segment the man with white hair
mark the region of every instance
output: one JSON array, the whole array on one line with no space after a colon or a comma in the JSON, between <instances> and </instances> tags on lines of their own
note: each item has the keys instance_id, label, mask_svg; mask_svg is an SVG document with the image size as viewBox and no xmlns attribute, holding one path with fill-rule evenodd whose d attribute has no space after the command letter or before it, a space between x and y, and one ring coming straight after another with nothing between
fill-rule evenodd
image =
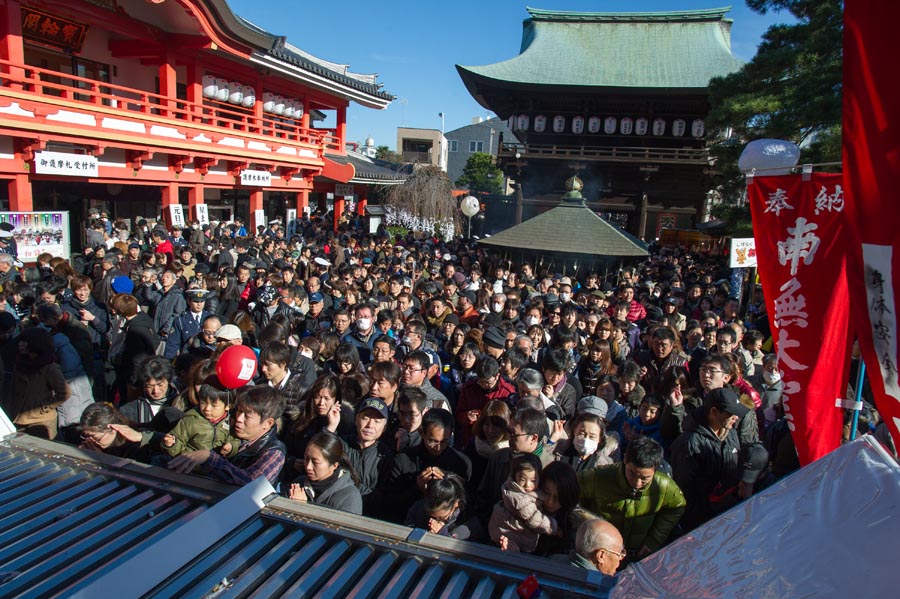
<instances>
[{"instance_id":1,"label":"man with white hair","mask_svg":"<svg viewBox=\"0 0 900 599\"><path fill-rule=\"evenodd\" d=\"M615 583L614 579L605 577L614 577L622 561L626 556L623 539L619 531L609 522L599 518L584 521L577 531L574 550L569 553L568 560L572 566L588 570L596 570L605 575L602 585L607 589L611 588Z\"/></svg>"}]
</instances>

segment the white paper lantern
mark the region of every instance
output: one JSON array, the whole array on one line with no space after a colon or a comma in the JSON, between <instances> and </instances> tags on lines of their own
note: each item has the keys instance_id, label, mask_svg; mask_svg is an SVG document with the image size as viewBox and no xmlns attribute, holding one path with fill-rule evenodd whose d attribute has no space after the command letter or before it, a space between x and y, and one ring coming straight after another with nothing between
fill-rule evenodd
<instances>
[{"instance_id":1,"label":"white paper lantern","mask_svg":"<svg viewBox=\"0 0 900 599\"><path fill-rule=\"evenodd\" d=\"M654 136L660 136L664 135L666 127L666 121L662 118L656 118L653 122L652 131Z\"/></svg>"},{"instance_id":2,"label":"white paper lantern","mask_svg":"<svg viewBox=\"0 0 900 599\"><path fill-rule=\"evenodd\" d=\"M617 120L615 117L609 116L604 121L604 132L607 134L613 134L616 130Z\"/></svg>"},{"instance_id":3,"label":"white paper lantern","mask_svg":"<svg viewBox=\"0 0 900 599\"><path fill-rule=\"evenodd\" d=\"M223 78L217 78L216 81L217 88L216 100L223 102L228 101L229 91L229 84L227 80Z\"/></svg>"},{"instance_id":4,"label":"white paper lantern","mask_svg":"<svg viewBox=\"0 0 900 599\"><path fill-rule=\"evenodd\" d=\"M292 99L285 100L285 105L283 115L286 118L293 118L294 112L294 104Z\"/></svg>"},{"instance_id":5,"label":"white paper lantern","mask_svg":"<svg viewBox=\"0 0 900 599\"><path fill-rule=\"evenodd\" d=\"M633 131L633 119L629 117L623 117L620 122L620 130L621 134L626 135L630 135Z\"/></svg>"},{"instance_id":6,"label":"white paper lantern","mask_svg":"<svg viewBox=\"0 0 900 599\"><path fill-rule=\"evenodd\" d=\"M248 108L252 108L255 104L256 99L255 94L255 89L249 85L244 85L243 88L243 98L241 103L244 107Z\"/></svg>"},{"instance_id":7,"label":"white paper lantern","mask_svg":"<svg viewBox=\"0 0 900 599\"><path fill-rule=\"evenodd\" d=\"M692 121L691 128L691 135L696 138L702 138L705 133L705 125L703 120L698 118Z\"/></svg>"},{"instance_id":8,"label":"white paper lantern","mask_svg":"<svg viewBox=\"0 0 900 599\"><path fill-rule=\"evenodd\" d=\"M672 126L672 136L680 137L684 135L686 128L686 123L684 119L674 119Z\"/></svg>"},{"instance_id":9,"label":"white paper lantern","mask_svg":"<svg viewBox=\"0 0 900 599\"><path fill-rule=\"evenodd\" d=\"M530 119L529 115L525 114L520 114L517 118L517 129L521 131L527 131L530 123Z\"/></svg>"},{"instance_id":10,"label":"white paper lantern","mask_svg":"<svg viewBox=\"0 0 900 599\"><path fill-rule=\"evenodd\" d=\"M553 131L557 133L562 133L565 129L565 117L561 115L555 115L553 122Z\"/></svg>"},{"instance_id":11,"label":"white paper lantern","mask_svg":"<svg viewBox=\"0 0 900 599\"><path fill-rule=\"evenodd\" d=\"M217 97L218 87L216 83L216 78L212 75L204 75L202 78L202 95L207 98L213 98Z\"/></svg>"},{"instance_id":12,"label":"white paper lantern","mask_svg":"<svg viewBox=\"0 0 900 599\"><path fill-rule=\"evenodd\" d=\"M545 115L536 115L534 122L534 131L538 133L543 133L546 128L546 120L547 120Z\"/></svg>"},{"instance_id":13,"label":"white paper lantern","mask_svg":"<svg viewBox=\"0 0 900 599\"><path fill-rule=\"evenodd\" d=\"M584 132L585 121L583 116L575 116L572 121L572 132L576 134L580 134Z\"/></svg>"},{"instance_id":14,"label":"white paper lantern","mask_svg":"<svg viewBox=\"0 0 900 599\"><path fill-rule=\"evenodd\" d=\"M263 110L266 112L274 112L275 101L274 103L275 95L269 92L264 92L263 97Z\"/></svg>"},{"instance_id":15,"label":"white paper lantern","mask_svg":"<svg viewBox=\"0 0 900 599\"><path fill-rule=\"evenodd\" d=\"M296 100L294 107L294 118L298 120L302 118L304 113L304 105L302 101Z\"/></svg>"},{"instance_id":16,"label":"white paper lantern","mask_svg":"<svg viewBox=\"0 0 900 599\"><path fill-rule=\"evenodd\" d=\"M234 104L241 104L243 97L243 85L238 82L229 82L229 91L228 102Z\"/></svg>"},{"instance_id":17,"label":"white paper lantern","mask_svg":"<svg viewBox=\"0 0 900 599\"><path fill-rule=\"evenodd\" d=\"M594 134L599 133L600 129L601 131L602 122L601 118L597 116L592 116L588 121L588 132Z\"/></svg>"},{"instance_id":18,"label":"white paper lantern","mask_svg":"<svg viewBox=\"0 0 900 599\"><path fill-rule=\"evenodd\" d=\"M274 102L273 113L279 116L283 115L285 106L285 101L283 96L275 94L274 98Z\"/></svg>"},{"instance_id":19,"label":"white paper lantern","mask_svg":"<svg viewBox=\"0 0 900 599\"><path fill-rule=\"evenodd\" d=\"M648 119L644 117L639 117L635 122L635 133L638 135L646 135L649 127Z\"/></svg>"},{"instance_id":20,"label":"white paper lantern","mask_svg":"<svg viewBox=\"0 0 900 599\"><path fill-rule=\"evenodd\" d=\"M466 216L470 218L480 211L480 204L477 198L471 196L467 196L460 201L460 211Z\"/></svg>"}]
</instances>

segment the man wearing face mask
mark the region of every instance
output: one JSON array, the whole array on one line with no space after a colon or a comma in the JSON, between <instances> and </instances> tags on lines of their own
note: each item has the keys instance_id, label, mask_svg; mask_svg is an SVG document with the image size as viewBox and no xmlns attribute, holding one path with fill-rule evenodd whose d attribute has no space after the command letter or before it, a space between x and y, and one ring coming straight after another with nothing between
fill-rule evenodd
<instances>
[{"instance_id":1,"label":"man wearing face mask","mask_svg":"<svg viewBox=\"0 0 900 599\"><path fill-rule=\"evenodd\" d=\"M777 354L768 354L763 359L763 364L758 373L748 379L755 389L759 392L761 399L761 408L765 416L765 428L777 419L776 408L781 405L784 386L779 369Z\"/></svg>"},{"instance_id":2,"label":"man wearing face mask","mask_svg":"<svg viewBox=\"0 0 900 599\"><path fill-rule=\"evenodd\" d=\"M345 340L357 347L362 364L369 364L371 360L372 351L374 339L378 336L373 315L373 310L371 306L367 304L359 304L356 309L356 319L353 329Z\"/></svg>"},{"instance_id":3,"label":"man wearing face mask","mask_svg":"<svg viewBox=\"0 0 900 599\"><path fill-rule=\"evenodd\" d=\"M649 555L663 546L685 511L686 501L681 490L671 477L658 470L663 460L663 449L655 440L641 436L630 443L624 457L624 462L583 471L578 475L581 492L580 505L590 512L606 519L622 532L627 553L640 558Z\"/></svg>"},{"instance_id":4,"label":"man wearing face mask","mask_svg":"<svg viewBox=\"0 0 900 599\"><path fill-rule=\"evenodd\" d=\"M506 296L502 293L494 293L491 300L491 307L492 313L497 314L502 314L505 305L507 300Z\"/></svg>"}]
</instances>

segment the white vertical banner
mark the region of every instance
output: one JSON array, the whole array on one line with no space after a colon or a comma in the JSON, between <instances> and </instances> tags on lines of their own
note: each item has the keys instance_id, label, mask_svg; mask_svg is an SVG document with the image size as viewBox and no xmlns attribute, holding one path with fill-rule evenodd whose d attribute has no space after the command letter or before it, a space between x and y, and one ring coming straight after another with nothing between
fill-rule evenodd
<instances>
[{"instance_id":1,"label":"white vertical banner","mask_svg":"<svg viewBox=\"0 0 900 599\"><path fill-rule=\"evenodd\" d=\"M286 209L285 225L287 233L287 237L290 238L294 235L297 229L297 209Z\"/></svg>"},{"instance_id":2,"label":"white vertical banner","mask_svg":"<svg viewBox=\"0 0 900 599\"><path fill-rule=\"evenodd\" d=\"M209 223L208 206L205 204L197 204L195 207L196 219L200 225L208 225Z\"/></svg>"},{"instance_id":3,"label":"white vertical banner","mask_svg":"<svg viewBox=\"0 0 900 599\"><path fill-rule=\"evenodd\" d=\"M264 210L255 210L254 215L255 213L255 222L254 226L258 227L261 226L265 226L267 223L267 221Z\"/></svg>"},{"instance_id":4,"label":"white vertical banner","mask_svg":"<svg viewBox=\"0 0 900 599\"><path fill-rule=\"evenodd\" d=\"M171 204L169 208L171 224L174 227L185 227L185 222L183 208L180 204Z\"/></svg>"}]
</instances>

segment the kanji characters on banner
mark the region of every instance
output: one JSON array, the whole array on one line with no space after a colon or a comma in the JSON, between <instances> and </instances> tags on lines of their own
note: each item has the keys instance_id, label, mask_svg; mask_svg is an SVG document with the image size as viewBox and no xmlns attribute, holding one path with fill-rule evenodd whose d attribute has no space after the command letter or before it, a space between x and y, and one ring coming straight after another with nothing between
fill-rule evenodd
<instances>
[{"instance_id":1,"label":"kanji characters on banner","mask_svg":"<svg viewBox=\"0 0 900 599\"><path fill-rule=\"evenodd\" d=\"M900 38L896 35L895 24L900 17L900 3L871 0L856 0L844 4L843 118L843 157L845 173L849 243L848 274L854 329L857 334L876 408L890 430L895 447L900 447L900 384L898 380L898 325L896 300L900 278L900 225L898 202L900 186L900 82L896 70L896 57L900 51Z\"/></svg>"},{"instance_id":2,"label":"kanji characters on banner","mask_svg":"<svg viewBox=\"0 0 900 599\"><path fill-rule=\"evenodd\" d=\"M842 175L816 174L804 182L802 175L754 177L748 187L756 244L759 271L784 382L784 408L801 463L805 465L838 447L841 438L842 414L840 401L845 395L849 355L849 304L845 263L847 249L843 213Z\"/></svg>"}]
</instances>

